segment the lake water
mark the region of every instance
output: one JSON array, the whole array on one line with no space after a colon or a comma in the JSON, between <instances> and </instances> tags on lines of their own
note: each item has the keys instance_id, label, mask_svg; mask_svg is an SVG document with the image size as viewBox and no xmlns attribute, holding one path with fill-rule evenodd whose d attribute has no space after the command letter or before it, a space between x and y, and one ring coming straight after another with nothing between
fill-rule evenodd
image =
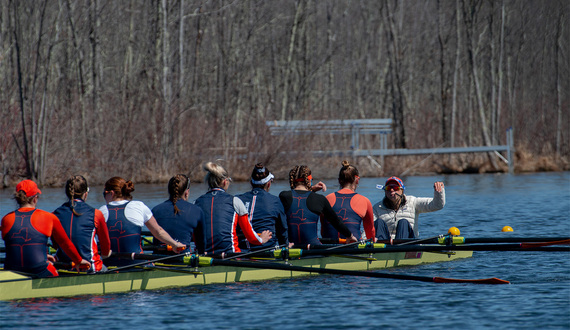
<instances>
[{"instance_id":1,"label":"lake water","mask_svg":"<svg viewBox=\"0 0 570 330\"><path fill-rule=\"evenodd\" d=\"M258 329L323 329L344 327L402 329L570 329L570 254L565 252L475 252L473 258L444 263L392 269L385 271L401 274L458 278L481 278L496 277L511 281L510 285L437 284L402 280L338 276L321 276L288 280L219 285L110 295L0 302L0 327L28 328L32 326L74 328L98 327L109 328L154 328L169 329L192 328L219 329L223 328ZM407 195L433 196L433 181L440 180L445 183L447 203L442 211L420 215L420 233L423 238L446 233L451 226L458 227L465 237L538 236L570 236L570 172L513 175L501 174L408 177L404 179ZM135 185L134 198L144 202L151 208L167 198L166 187L154 185ZM65 200L63 190L45 188L38 207L51 212ZM374 187L378 183L382 184L385 178L363 178L358 191L374 203L381 198L381 192ZM15 208L11 190L0 191L0 217ZM101 187L92 187L88 203L97 207L103 204ZM228 192L237 194L249 189L248 183L233 183ZM193 200L205 191L205 185L196 184L191 187ZM276 182L271 192L277 194L288 187L285 182ZM327 180L328 193L338 188L334 180ZM511 233L502 233L500 229L507 225L515 230Z\"/></svg>"}]
</instances>

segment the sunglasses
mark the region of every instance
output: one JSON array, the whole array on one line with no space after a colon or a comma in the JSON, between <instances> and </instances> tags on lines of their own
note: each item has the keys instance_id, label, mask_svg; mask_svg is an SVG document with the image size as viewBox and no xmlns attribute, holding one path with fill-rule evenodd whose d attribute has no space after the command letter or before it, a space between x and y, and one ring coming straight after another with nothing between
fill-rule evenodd
<instances>
[{"instance_id":1,"label":"sunglasses","mask_svg":"<svg viewBox=\"0 0 570 330\"><path fill-rule=\"evenodd\" d=\"M388 191L397 191L401 189L401 187L397 185L387 185L383 187L383 190Z\"/></svg>"}]
</instances>

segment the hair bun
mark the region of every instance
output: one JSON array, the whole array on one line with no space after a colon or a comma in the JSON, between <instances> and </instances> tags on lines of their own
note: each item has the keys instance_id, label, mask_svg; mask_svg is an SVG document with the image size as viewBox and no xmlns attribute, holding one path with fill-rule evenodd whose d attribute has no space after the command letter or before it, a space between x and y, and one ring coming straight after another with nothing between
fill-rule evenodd
<instances>
[{"instance_id":1,"label":"hair bun","mask_svg":"<svg viewBox=\"0 0 570 330\"><path fill-rule=\"evenodd\" d=\"M342 165L343 167L347 167L351 165L350 164L347 160L343 160Z\"/></svg>"},{"instance_id":2,"label":"hair bun","mask_svg":"<svg viewBox=\"0 0 570 330\"><path fill-rule=\"evenodd\" d=\"M123 187L123 192L127 194L124 195L127 195L134 191L135 190L134 185L134 184L131 180L127 180L129 181L126 181Z\"/></svg>"},{"instance_id":3,"label":"hair bun","mask_svg":"<svg viewBox=\"0 0 570 330\"><path fill-rule=\"evenodd\" d=\"M255 165L254 171L257 173L264 174L266 171L266 169L262 163L259 163Z\"/></svg>"}]
</instances>

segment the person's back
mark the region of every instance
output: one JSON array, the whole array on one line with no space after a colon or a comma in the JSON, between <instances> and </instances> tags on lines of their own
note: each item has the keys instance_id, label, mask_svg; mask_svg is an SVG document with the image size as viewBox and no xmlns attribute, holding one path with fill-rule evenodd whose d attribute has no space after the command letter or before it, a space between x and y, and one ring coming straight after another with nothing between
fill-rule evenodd
<instances>
[{"instance_id":1,"label":"person's back","mask_svg":"<svg viewBox=\"0 0 570 330\"><path fill-rule=\"evenodd\" d=\"M4 263L4 269L9 270L14 270L34 274L42 274L47 265L46 250L48 239L51 233L48 222L41 218L51 214L45 211L32 208L21 208L6 215L3 219L2 235L5 242L6 250L6 259ZM47 272L45 276L51 276ZM6 223L10 223L9 228Z\"/></svg>"},{"instance_id":2,"label":"person's back","mask_svg":"<svg viewBox=\"0 0 570 330\"><path fill-rule=\"evenodd\" d=\"M102 212L107 215L107 223L112 250L118 253L143 253L141 242L142 228L143 221L140 221L141 224L133 222L127 218L126 212L129 204L136 205L134 201L122 201L118 202L111 202L101 208ZM116 266L122 266L126 264L130 264L135 262L123 260L119 262L113 260L108 261Z\"/></svg>"},{"instance_id":3,"label":"person's back","mask_svg":"<svg viewBox=\"0 0 570 330\"><path fill-rule=\"evenodd\" d=\"M103 268L103 263L101 259L101 255L108 256L110 252L110 242L105 222L102 213L81 200L76 200L72 209L71 201L66 202L52 213L57 216L70 239L76 247L82 258L92 263L92 270L100 272ZM58 248L56 255L58 261L69 263L72 260L67 256L63 250ZM102 246L100 251L95 239L95 235L99 236L99 241ZM104 230L105 235L100 235ZM97 230L100 226L102 230ZM100 218L98 222L95 221Z\"/></svg>"},{"instance_id":4,"label":"person's back","mask_svg":"<svg viewBox=\"0 0 570 330\"><path fill-rule=\"evenodd\" d=\"M333 209L342 220L344 224L348 227L351 232L358 239L362 238L360 230L362 219L360 215L356 212L352 202L354 201L358 201L358 194L354 192L349 193L335 192L326 196ZM321 224L321 235L323 238L336 239L345 239L344 235L340 234L330 223L323 218Z\"/></svg>"},{"instance_id":5,"label":"person's back","mask_svg":"<svg viewBox=\"0 0 570 330\"><path fill-rule=\"evenodd\" d=\"M230 185L231 179L225 169L219 165L211 162L204 164L204 169L207 173L205 177L205 181L208 185L210 191L196 199L195 204L201 208L204 213L205 219L205 252L217 254L231 252L241 252L237 232L238 225L249 243L255 245L261 245L266 242L271 238L272 233L267 231L258 235L253 229L248 219L248 214L244 204L240 199L231 195L226 192Z\"/></svg>"},{"instance_id":6,"label":"person's back","mask_svg":"<svg viewBox=\"0 0 570 330\"><path fill-rule=\"evenodd\" d=\"M356 238L361 240L361 225L363 226L367 239L375 239L374 219L372 205L369 199L355 192L360 182L359 170L344 159L338 176L338 180L341 190L330 194L326 197L335 212ZM337 240L345 239L346 237L340 233L325 219L321 218L322 222L321 231L322 237Z\"/></svg>"},{"instance_id":7,"label":"person's back","mask_svg":"<svg viewBox=\"0 0 570 330\"><path fill-rule=\"evenodd\" d=\"M356 238L333 210L326 197L313 192L320 190L326 191L326 185L320 182L313 186L310 167L303 165L293 167L289 174L289 183L291 190L283 191L278 195L284 207L287 217L289 241L297 245L321 245L318 235L318 222L321 217L325 219L338 231L347 237L346 243L356 242Z\"/></svg>"},{"instance_id":8,"label":"person's back","mask_svg":"<svg viewBox=\"0 0 570 330\"><path fill-rule=\"evenodd\" d=\"M273 195L261 188L255 188L250 191L237 196L243 201L248 210L249 218L253 228L257 232L270 231L277 234L267 242L260 246L250 246L252 251L263 249L279 245L288 244L286 216L284 212L282 204L278 197Z\"/></svg>"},{"instance_id":9,"label":"person's back","mask_svg":"<svg viewBox=\"0 0 570 330\"><path fill-rule=\"evenodd\" d=\"M234 197L221 189L213 189L198 198L195 202L196 206L201 208L204 214L206 220L205 231L205 253L237 252L237 235L236 231L237 221L237 215L233 205Z\"/></svg>"},{"instance_id":10,"label":"person's back","mask_svg":"<svg viewBox=\"0 0 570 330\"><path fill-rule=\"evenodd\" d=\"M321 243L318 237L317 231L320 214L313 211L310 206L311 202L310 197L314 200L318 197L322 197L324 200L324 196L317 195L310 191L291 190L290 192L286 191L281 193L280 197L282 200L291 198L292 202L289 207L286 207L286 212L288 228L289 240L297 245L320 245Z\"/></svg>"},{"instance_id":11,"label":"person's back","mask_svg":"<svg viewBox=\"0 0 570 330\"><path fill-rule=\"evenodd\" d=\"M152 212L158 223L172 238L190 247L192 242L196 240L195 245L197 250L202 254L204 250L204 213L200 207L184 200L180 200L176 202L177 213L175 210L175 205L170 199L152 208Z\"/></svg>"},{"instance_id":12,"label":"person's back","mask_svg":"<svg viewBox=\"0 0 570 330\"><path fill-rule=\"evenodd\" d=\"M86 270L92 265L80 256L77 250L66 234L58 218L53 214L36 208L41 192L32 180L23 180L16 187L15 199L19 205L18 209L5 215L0 222L0 228L6 249L6 258L4 265L4 270L13 270L32 274L38 277L48 277L59 276L52 262L53 258L49 256L51 261L48 261L47 248L48 237L51 237L53 242L63 249L76 265L76 270L83 266Z\"/></svg>"}]
</instances>

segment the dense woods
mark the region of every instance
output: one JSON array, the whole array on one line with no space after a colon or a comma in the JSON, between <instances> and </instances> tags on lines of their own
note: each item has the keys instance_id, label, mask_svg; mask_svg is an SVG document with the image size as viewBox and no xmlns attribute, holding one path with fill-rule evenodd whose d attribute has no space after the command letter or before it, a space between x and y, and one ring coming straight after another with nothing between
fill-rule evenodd
<instances>
[{"instance_id":1,"label":"dense woods","mask_svg":"<svg viewBox=\"0 0 570 330\"><path fill-rule=\"evenodd\" d=\"M45 184L59 183L71 173L87 174L97 184L116 174L140 181L161 181L178 172L201 175L201 162L222 158L226 167L248 173L255 162L264 161L277 168L292 166L291 159L278 153L284 151L347 149L349 137L323 134L298 138L270 136L265 120L391 118L395 124L389 139L389 148L424 148L505 144L505 129L513 127L518 160L545 158L555 165L544 169L567 169L570 152L569 96L570 92L569 27L570 2L563 0L415 0L411 1L243 0L226 1L218 0L0 0L0 155L3 186L26 176ZM367 148L378 148L373 135L360 143ZM462 157L459 171L478 156ZM495 155L484 155L479 161L493 163Z\"/></svg>"}]
</instances>

